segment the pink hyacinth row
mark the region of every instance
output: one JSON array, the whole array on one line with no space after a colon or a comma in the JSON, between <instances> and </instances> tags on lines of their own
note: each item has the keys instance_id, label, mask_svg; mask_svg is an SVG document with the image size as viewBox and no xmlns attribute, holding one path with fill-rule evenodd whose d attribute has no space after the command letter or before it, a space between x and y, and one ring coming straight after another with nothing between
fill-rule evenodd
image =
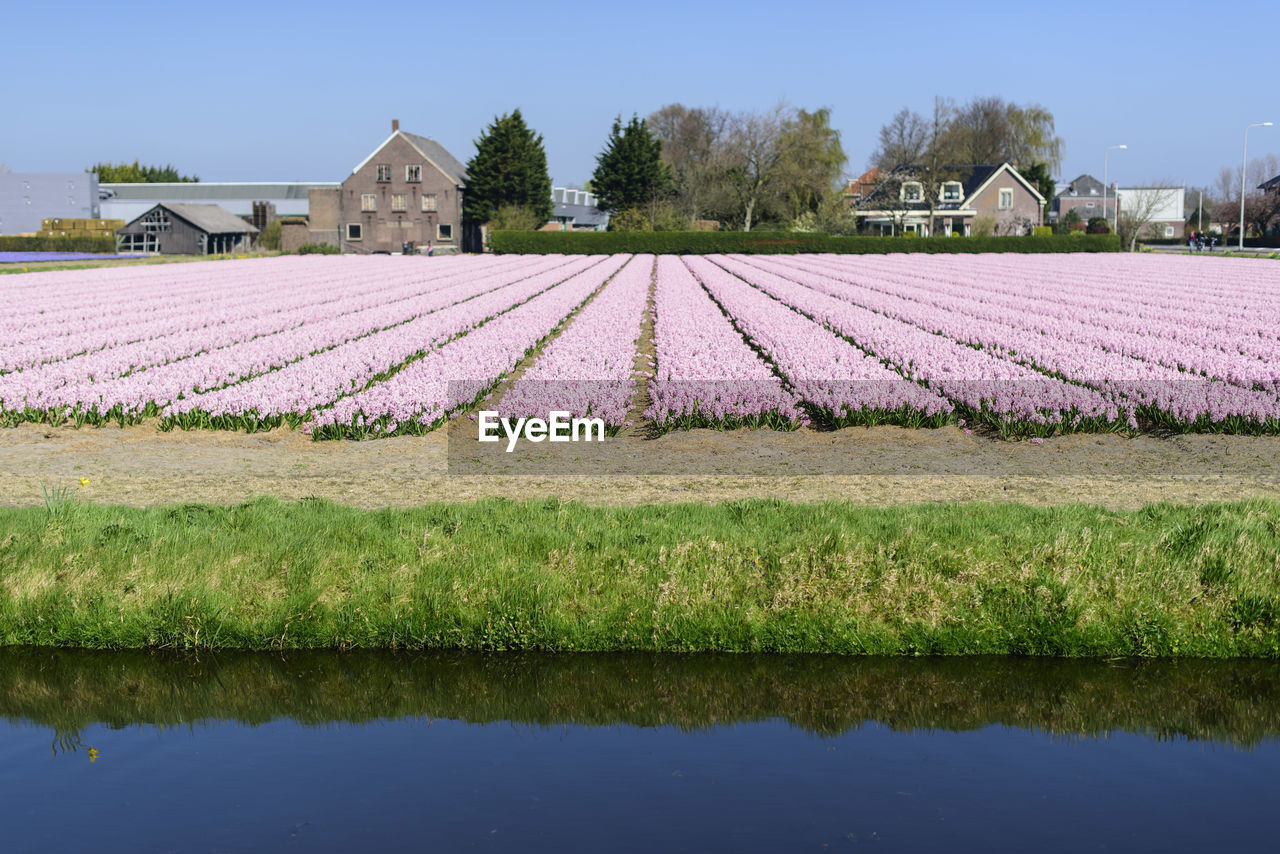
<instances>
[{"instance_id":1,"label":"pink hyacinth row","mask_svg":"<svg viewBox=\"0 0 1280 854\"><path fill-rule=\"evenodd\" d=\"M486 323L466 335L426 355L384 381L337 401L333 406L317 412L307 428L322 435L388 435L400 432L417 432L430 427L472 403L499 383L531 349L553 332L564 319L596 291L628 261L630 256L590 256L585 269Z\"/></svg>"},{"instance_id":2,"label":"pink hyacinth row","mask_svg":"<svg viewBox=\"0 0 1280 854\"><path fill-rule=\"evenodd\" d=\"M427 259L319 256L35 273L0 277L0 422L136 420L159 415L167 425L256 429L281 423L310 424L319 436L363 436L427 430L480 400L505 415L544 416L554 409L604 417L612 428L626 423L646 372L651 405L642 414L662 428L761 425L789 429L809 422L928 424L973 417L1015 434L1144 427L1280 433L1280 267L1263 262L1145 255L899 255L881 256L494 256ZM650 299L655 357L636 361ZM525 370L499 402L492 395L518 366Z\"/></svg>"},{"instance_id":3,"label":"pink hyacinth row","mask_svg":"<svg viewBox=\"0 0 1280 854\"><path fill-rule=\"evenodd\" d=\"M1258 386L1275 388L1280 377L1280 340L1273 334L1280 315L1265 324L1258 319L1270 297L1260 295L1210 310L1192 285L1182 300L1162 299L1159 306L1141 302L1145 295L1111 290L1092 294L1084 304L1064 304L1040 289L1036 295L992 290L986 273L956 281L956 270L934 273L934 278L920 278L930 272L927 261L910 277L901 271L881 270L872 279L863 271L818 260L796 259L795 268L826 274L846 283L938 307L946 311L1004 323L1019 323L1032 330L1090 348L1099 348L1251 388ZM1080 281L1072 291L1089 292L1091 285Z\"/></svg>"},{"instance_id":4,"label":"pink hyacinth row","mask_svg":"<svg viewBox=\"0 0 1280 854\"><path fill-rule=\"evenodd\" d=\"M637 345L653 276L654 256L644 255L633 258L577 315L493 408L504 417L546 417L551 411L565 411L574 416L602 418L608 427L623 427L636 387Z\"/></svg>"},{"instance_id":5,"label":"pink hyacinth row","mask_svg":"<svg viewBox=\"0 0 1280 854\"><path fill-rule=\"evenodd\" d=\"M183 323L190 327L180 331L149 334L139 339L52 359L0 377L0 398L12 398L17 390L50 389L62 384L88 381L99 382L136 371L210 352L223 359L227 354L215 352L223 348L237 348L257 339L272 338L266 345L287 340L278 336L296 330L309 339L318 338L316 330L323 324L340 329L348 337L395 325L422 313L475 296L477 286L499 287L511 280L505 270L468 272L464 269L450 275L430 276L391 276L379 283L378 279L355 279L340 288L346 295L330 295L319 303L298 295L273 282L268 294L258 296L256 309L216 314L217 322L201 327L195 325L202 309L194 309ZM365 331L357 331L358 321L367 322ZM340 336L332 344L347 340Z\"/></svg>"},{"instance_id":6,"label":"pink hyacinth row","mask_svg":"<svg viewBox=\"0 0 1280 854\"><path fill-rule=\"evenodd\" d=\"M808 423L797 396L786 388L766 361L751 349L679 258L665 255L657 260L654 299L654 342L656 353L656 373L650 385L652 404L644 414L660 426L713 424L764 423L774 416L791 425Z\"/></svg>"},{"instance_id":7,"label":"pink hyacinth row","mask_svg":"<svg viewBox=\"0 0 1280 854\"><path fill-rule=\"evenodd\" d=\"M268 318L272 313L303 310L340 299L377 298L389 284L393 288L436 280L450 268L467 269L453 258L427 272L421 265L399 264L396 269L383 269L377 277L367 274L371 267L368 258L331 259L327 267L317 264L315 256L266 259L258 264L239 264L236 277L210 263L146 267L137 286L120 287L76 302L66 310L55 310L43 300L21 302L22 308L0 323L0 330L14 333L0 340L0 372L134 342L142 342L177 333L228 328L234 332L239 320L250 317ZM120 270L96 269L78 272L105 277ZM182 273L181 282L160 277ZM199 290L192 292L186 285L193 282Z\"/></svg>"},{"instance_id":8,"label":"pink hyacinth row","mask_svg":"<svg viewBox=\"0 0 1280 854\"><path fill-rule=\"evenodd\" d=\"M453 332L471 325L495 310L528 296L528 279L511 282L516 276L559 268L574 269L583 261L552 257L517 272L481 273L470 280L448 275L412 286L405 294L395 291L365 308L328 318L324 315L278 333L254 337L254 322L243 323L244 339L233 344L131 372L128 359L113 364L108 361L113 353L132 350L127 346L0 376L0 405L11 410L61 411L78 409L95 417L132 417L150 413L183 414L208 403L199 394L233 384L242 389L246 379L274 372L305 359L371 337L380 330L402 339L424 325ZM533 288L545 287L558 274L551 272L548 278L533 283ZM477 295L492 296L488 301L471 305ZM456 306L456 311L432 314Z\"/></svg>"},{"instance_id":9,"label":"pink hyacinth row","mask_svg":"<svg viewBox=\"0 0 1280 854\"><path fill-rule=\"evenodd\" d=\"M192 424L204 417L215 421L249 416L252 420L299 419L345 395L359 391L418 356L471 331L559 283L575 279L580 271L601 265L602 256L577 256L538 274L380 332L361 337L242 382L172 402L163 410L165 415L184 418Z\"/></svg>"},{"instance_id":10,"label":"pink hyacinth row","mask_svg":"<svg viewBox=\"0 0 1280 854\"><path fill-rule=\"evenodd\" d=\"M910 381L845 340L703 257L689 257L683 262L736 323L751 344L767 354L802 400L836 422L868 416L872 413L900 413L907 419L915 416L934 417L953 411L950 403L938 394Z\"/></svg>"},{"instance_id":11,"label":"pink hyacinth row","mask_svg":"<svg viewBox=\"0 0 1280 854\"><path fill-rule=\"evenodd\" d=\"M712 256L725 270L740 276L773 297L808 316L888 363L904 376L919 381L957 403L992 416L1002 424L1024 423L1041 428L1073 429L1082 421L1091 424L1112 424L1119 418L1119 409L1099 392L1052 377L984 350L977 349L832 296L798 282L731 257Z\"/></svg>"},{"instance_id":12,"label":"pink hyacinth row","mask_svg":"<svg viewBox=\"0 0 1280 854\"><path fill-rule=\"evenodd\" d=\"M1041 314L1044 302L1029 298L1010 298L1005 304L1015 310L996 310L979 298L941 295L944 286L926 287L909 278L879 274L873 286L864 286L854 264L840 269L798 260L739 258L743 262L778 273L821 292L1039 370L1103 392L1130 419L1137 410L1159 417L1171 426L1204 421L1210 425L1236 419L1261 427L1280 417L1273 363L1235 351L1175 338L1177 325L1153 315L1144 321L1151 331L1141 336L1131 328L1107 328L1064 317ZM1280 359L1280 340L1249 336L1259 350L1271 346Z\"/></svg>"}]
</instances>

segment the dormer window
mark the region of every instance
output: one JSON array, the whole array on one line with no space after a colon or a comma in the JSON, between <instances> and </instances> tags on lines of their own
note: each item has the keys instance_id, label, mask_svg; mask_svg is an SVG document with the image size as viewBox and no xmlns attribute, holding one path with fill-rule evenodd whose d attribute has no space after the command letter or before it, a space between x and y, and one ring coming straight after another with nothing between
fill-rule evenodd
<instances>
[{"instance_id":1,"label":"dormer window","mask_svg":"<svg viewBox=\"0 0 1280 854\"><path fill-rule=\"evenodd\" d=\"M1090 188L1090 195L1094 196L1098 195L1098 191L1097 188Z\"/></svg>"},{"instance_id":2,"label":"dormer window","mask_svg":"<svg viewBox=\"0 0 1280 854\"><path fill-rule=\"evenodd\" d=\"M940 197L943 201L957 201L961 200L963 192L963 188L961 183L956 181L949 181L943 183L941 188Z\"/></svg>"},{"instance_id":3,"label":"dormer window","mask_svg":"<svg viewBox=\"0 0 1280 854\"><path fill-rule=\"evenodd\" d=\"M923 188L921 183L917 181L908 181L902 185L901 197L904 202L918 202L923 200Z\"/></svg>"}]
</instances>

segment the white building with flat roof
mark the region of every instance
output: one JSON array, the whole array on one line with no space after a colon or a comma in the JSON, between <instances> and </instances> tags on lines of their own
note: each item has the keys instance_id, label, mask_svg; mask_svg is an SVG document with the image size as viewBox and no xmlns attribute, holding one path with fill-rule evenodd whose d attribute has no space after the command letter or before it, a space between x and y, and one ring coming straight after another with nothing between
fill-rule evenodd
<instances>
[{"instance_id":1,"label":"white building with flat roof","mask_svg":"<svg viewBox=\"0 0 1280 854\"><path fill-rule=\"evenodd\" d=\"M254 202L267 202L273 205L277 216L307 216L309 212L309 194L311 189L337 189L341 184L330 182L182 182L178 183L103 183L99 185L101 217L131 221L160 203L195 204L213 204L237 216L252 216Z\"/></svg>"},{"instance_id":2,"label":"white building with flat roof","mask_svg":"<svg viewBox=\"0 0 1280 854\"><path fill-rule=\"evenodd\" d=\"M93 173L30 173L0 172L0 235L33 234L41 230L43 218L95 219L100 218L98 176Z\"/></svg>"},{"instance_id":3,"label":"white building with flat roof","mask_svg":"<svg viewBox=\"0 0 1280 854\"><path fill-rule=\"evenodd\" d=\"M1184 236L1186 217L1184 202L1185 198L1185 187L1169 187L1121 187L1117 190L1119 209L1122 214L1126 207L1134 206L1151 214L1147 221L1157 228L1158 235L1168 238L1180 238Z\"/></svg>"}]
</instances>

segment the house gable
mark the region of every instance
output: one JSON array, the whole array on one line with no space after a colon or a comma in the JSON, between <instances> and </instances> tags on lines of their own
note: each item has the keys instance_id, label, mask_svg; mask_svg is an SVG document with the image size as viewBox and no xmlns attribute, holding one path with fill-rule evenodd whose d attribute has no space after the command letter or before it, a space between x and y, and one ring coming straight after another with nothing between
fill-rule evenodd
<instances>
[{"instance_id":1,"label":"house gable","mask_svg":"<svg viewBox=\"0 0 1280 854\"><path fill-rule=\"evenodd\" d=\"M428 138L413 135L397 129L369 155L351 171L353 175L364 169L398 139L402 140L428 164L457 187L465 187L465 168L441 146Z\"/></svg>"},{"instance_id":2,"label":"house gable","mask_svg":"<svg viewBox=\"0 0 1280 854\"><path fill-rule=\"evenodd\" d=\"M1027 191L1031 194L1040 205L1045 204L1046 200L1036 187L1028 181L1007 162L1002 164L975 188L967 194L966 199L967 206L976 207L975 200L988 191L994 183L998 182L1002 175L1009 175Z\"/></svg>"}]
</instances>

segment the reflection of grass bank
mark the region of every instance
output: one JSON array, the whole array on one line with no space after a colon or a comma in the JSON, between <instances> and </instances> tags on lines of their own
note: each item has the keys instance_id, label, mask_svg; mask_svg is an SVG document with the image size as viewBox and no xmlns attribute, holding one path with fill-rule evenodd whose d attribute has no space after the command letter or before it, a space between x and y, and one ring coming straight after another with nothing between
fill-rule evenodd
<instances>
[{"instance_id":1,"label":"reflection of grass bank","mask_svg":"<svg viewBox=\"0 0 1280 854\"><path fill-rule=\"evenodd\" d=\"M838 503L799 505L768 501L621 508L497 500L370 512L313 500L288 504L266 499L230 507L187 505L143 510L62 502L51 509L0 509L0 643L91 647L418 648L695 651L700 650L864 653L1195 656L1280 656L1280 504L1257 501L1195 507L1159 506L1127 514L1086 507L1032 508L1019 505L944 505L880 509Z\"/></svg>"},{"instance_id":2,"label":"reflection of grass bank","mask_svg":"<svg viewBox=\"0 0 1280 854\"><path fill-rule=\"evenodd\" d=\"M1147 661L1097 662L1010 658L855 658L828 656L673 655L584 655L346 652L157 654L42 650L0 649L0 718L30 721L68 735L93 724L174 726L213 718L257 724L284 717L309 725L419 716L481 722L702 727L779 718L820 734L837 734L871 721L899 729L969 730L999 724L1068 735L1088 735L1117 730L1245 744L1280 736L1280 672L1272 662Z\"/></svg>"}]
</instances>

